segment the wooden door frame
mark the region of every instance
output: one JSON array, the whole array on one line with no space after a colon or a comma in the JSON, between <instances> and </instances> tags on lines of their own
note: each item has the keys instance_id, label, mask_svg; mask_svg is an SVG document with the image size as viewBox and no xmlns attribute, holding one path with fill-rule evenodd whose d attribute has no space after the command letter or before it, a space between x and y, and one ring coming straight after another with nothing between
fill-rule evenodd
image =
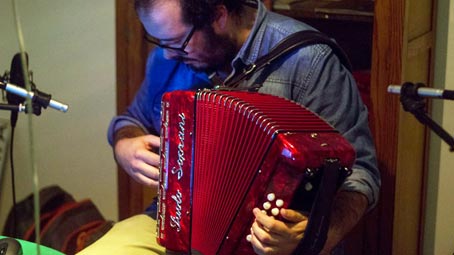
<instances>
[{"instance_id":1,"label":"wooden door frame","mask_svg":"<svg viewBox=\"0 0 454 255\"><path fill-rule=\"evenodd\" d=\"M143 39L143 29L136 15L133 5L133 1L123 0L116 0L116 80L116 89L117 113L123 113L133 98L141 83L144 76L144 71L146 63L146 57L149 50ZM143 201L145 196L143 187L132 179L120 168L118 168L118 184L119 218L120 220L144 211L144 205Z\"/></svg>"}]
</instances>

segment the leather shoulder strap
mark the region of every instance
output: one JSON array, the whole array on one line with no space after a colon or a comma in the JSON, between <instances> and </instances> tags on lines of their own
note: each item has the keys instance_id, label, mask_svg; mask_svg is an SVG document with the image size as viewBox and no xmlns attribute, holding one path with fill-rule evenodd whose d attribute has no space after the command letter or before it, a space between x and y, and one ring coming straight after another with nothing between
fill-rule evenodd
<instances>
[{"instance_id":1,"label":"leather shoulder strap","mask_svg":"<svg viewBox=\"0 0 454 255\"><path fill-rule=\"evenodd\" d=\"M316 44L325 44L329 46L338 57L344 66L351 71L352 69L350 62L347 56L337 43L327 36L320 32L311 30L306 30L294 33L285 38L274 47L271 50L268 54L261 57L254 63L246 67L243 72L233 77L225 82L224 86L229 87L234 87L238 86L239 82L249 78L256 72L275 62L279 58L284 56L296 49Z\"/></svg>"}]
</instances>

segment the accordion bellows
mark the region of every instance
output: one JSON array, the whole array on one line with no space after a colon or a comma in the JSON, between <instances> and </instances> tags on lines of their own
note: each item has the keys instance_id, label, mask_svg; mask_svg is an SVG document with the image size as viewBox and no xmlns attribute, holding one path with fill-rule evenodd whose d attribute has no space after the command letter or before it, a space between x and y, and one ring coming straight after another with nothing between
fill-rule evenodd
<instances>
[{"instance_id":1,"label":"accordion bellows","mask_svg":"<svg viewBox=\"0 0 454 255\"><path fill-rule=\"evenodd\" d=\"M247 240L254 218L251 209L258 207L279 218L279 208L297 208L304 211L303 205L312 203L314 191L317 187L317 182L313 175L323 164L327 158L337 158L342 166L351 167L355 157L355 152L349 143L328 124L312 112L290 100L266 94L238 91L208 90L204 91L175 91L164 94L162 102L161 158L157 236L158 242L168 250L189 253L196 251L204 255L219 254L254 254L251 245Z\"/></svg>"}]
</instances>

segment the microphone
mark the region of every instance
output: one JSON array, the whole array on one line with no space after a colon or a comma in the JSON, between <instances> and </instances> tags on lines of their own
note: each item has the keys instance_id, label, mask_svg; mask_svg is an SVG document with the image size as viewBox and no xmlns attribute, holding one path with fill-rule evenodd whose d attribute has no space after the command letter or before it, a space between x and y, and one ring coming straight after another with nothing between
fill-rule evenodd
<instances>
[{"instance_id":1,"label":"microphone","mask_svg":"<svg viewBox=\"0 0 454 255\"><path fill-rule=\"evenodd\" d=\"M9 81L14 84L15 84L20 87L25 88L25 82L23 74L23 68L22 70L23 65L20 53L16 53L13 58L11 62L10 73ZM7 96L6 94L8 104L15 105L19 105L24 103L25 99L25 98L19 96L12 93L7 93ZM26 67L28 71L28 55L29 54L25 53L26 59Z\"/></svg>"},{"instance_id":2,"label":"microphone","mask_svg":"<svg viewBox=\"0 0 454 255\"><path fill-rule=\"evenodd\" d=\"M29 98L31 99L33 103L39 103L41 107L47 108L48 106L56 110L62 111L63 112L67 112L67 111L69 107L65 104L52 99L50 94L45 94L47 93L42 92L35 88L33 92L28 91L20 87L10 83L5 83L0 85L0 86L8 92L12 93L21 97L25 99L25 98Z\"/></svg>"},{"instance_id":3,"label":"microphone","mask_svg":"<svg viewBox=\"0 0 454 255\"><path fill-rule=\"evenodd\" d=\"M13 58L11 62L9 81L16 83L19 87L25 87L25 82L23 72L23 65L21 55L21 53L16 53ZM10 114L10 123L12 127L15 127L18 119L18 112L22 109L24 109L23 105L25 98L16 95L11 93L6 94L8 104L12 106L17 106L17 109L12 110ZM26 67L28 71L28 56L25 52L26 60Z\"/></svg>"},{"instance_id":4,"label":"microphone","mask_svg":"<svg viewBox=\"0 0 454 255\"><path fill-rule=\"evenodd\" d=\"M22 69L23 67L22 65L21 54L17 53L13 58L11 65L10 77L9 81L1 82L0 80L0 88L5 90L8 92L7 95L8 103L14 105L20 105L25 102L26 97L27 98L31 99L33 106L33 112L38 116L41 112L40 107L47 108L48 106L54 109L64 112L68 111L68 105L59 102L51 99L51 95L38 90L33 82L34 81L30 81L31 85L31 91L27 91L25 88L25 82ZM26 52L26 53L27 71L28 69L28 56Z\"/></svg>"},{"instance_id":5,"label":"microphone","mask_svg":"<svg viewBox=\"0 0 454 255\"><path fill-rule=\"evenodd\" d=\"M434 88L424 87L424 84L420 83L412 84L414 83L407 82L402 85L403 86L397 85L389 85L387 89L389 93L397 94L401 94L406 93L410 96L429 97L444 99L454 100L454 91L450 90L436 89Z\"/></svg>"}]
</instances>

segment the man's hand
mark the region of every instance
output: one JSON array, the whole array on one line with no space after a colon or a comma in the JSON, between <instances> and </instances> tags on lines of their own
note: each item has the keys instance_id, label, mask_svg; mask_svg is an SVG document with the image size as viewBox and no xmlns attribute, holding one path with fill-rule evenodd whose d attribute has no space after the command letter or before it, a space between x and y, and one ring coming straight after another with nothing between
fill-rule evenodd
<instances>
[{"instance_id":1,"label":"man's hand","mask_svg":"<svg viewBox=\"0 0 454 255\"><path fill-rule=\"evenodd\" d=\"M153 135L145 135L131 138L123 138L117 141L114 148L115 157L119 165L136 181L142 184L156 188L159 182L159 168L160 158L157 152L160 145L160 138Z\"/></svg>"},{"instance_id":2,"label":"man's hand","mask_svg":"<svg viewBox=\"0 0 454 255\"><path fill-rule=\"evenodd\" d=\"M253 211L256 219L251 228L251 242L256 253L260 255L270 255L275 254L284 255L291 254L303 237L308 221L307 217L296 211L288 209L281 209L280 214L287 222L277 220L263 213L257 207ZM356 192L342 191L336 195L332 208L330 220L330 225L325 244L320 254L330 254L332 250L358 222L366 211L368 202L366 196Z\"/></svg>"},{"instance_id":3,"label":"man's hand","mask_svg":"<svg viewBox=\"0 0 454 255\"><path fill-rule=\"evenodd\" d=\"M284 255L291 254L302 238L307 225L307 217L296 211L288 209L280 209L280 215L287 221L285 222L277 220L274 217L268 216L256 207L253 212L256 219L251 228L251 242L256 253L260 255L274 255L272 254Z\"/></svg>"}]
</instances>

